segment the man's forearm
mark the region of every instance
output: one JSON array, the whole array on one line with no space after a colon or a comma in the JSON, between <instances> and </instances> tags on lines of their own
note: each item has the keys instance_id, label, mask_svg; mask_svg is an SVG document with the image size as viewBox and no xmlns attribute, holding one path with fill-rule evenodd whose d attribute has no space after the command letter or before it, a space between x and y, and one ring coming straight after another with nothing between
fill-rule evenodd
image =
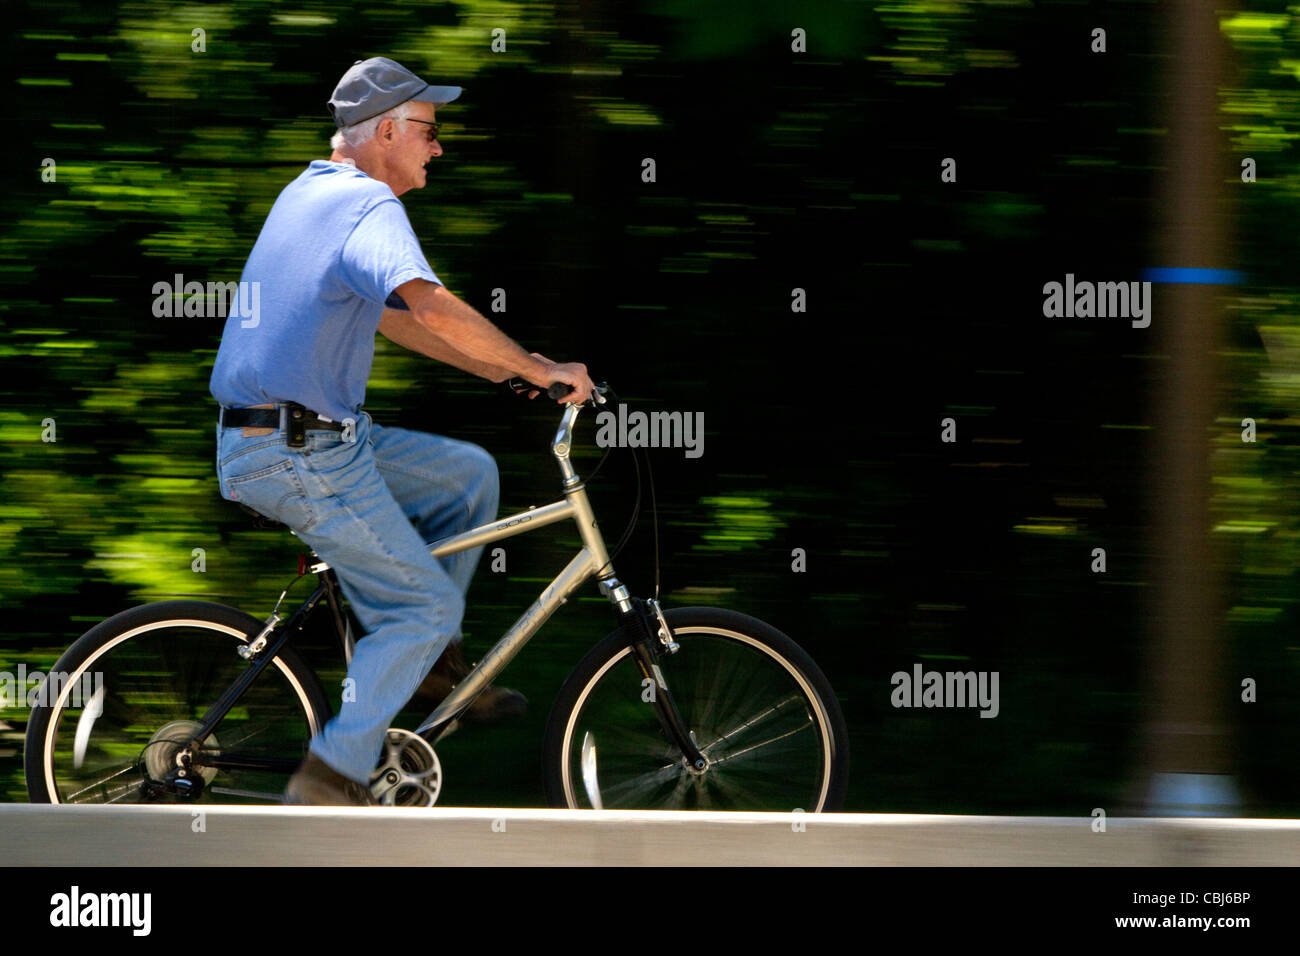
<instances>
[{"instance_id":1,"label":"man's forearm","mask_svg":"<svg viewBox=\"0 0 1300 956\"><path fill-rule=\"evenodd\" d=\"M379 332L396 344L493 382L501 382L515 374L505 367L473 359L456 349L422 323L409 311L385 309L378 328Z\"/></svg>"},{"instance_id":2,"label":"man's forearm","mask_svg":"<svg viewBox=\"0 0 1300 956\"><path fill-rule=\"evenodd\" d=\"M440 285L419 278L401 286L396 290L420 324L452 348L473 361L503 369L510 375L519 375L536 384L546 385L551 364L534 358L478 312Z\"/></svg>"}]
</instances>

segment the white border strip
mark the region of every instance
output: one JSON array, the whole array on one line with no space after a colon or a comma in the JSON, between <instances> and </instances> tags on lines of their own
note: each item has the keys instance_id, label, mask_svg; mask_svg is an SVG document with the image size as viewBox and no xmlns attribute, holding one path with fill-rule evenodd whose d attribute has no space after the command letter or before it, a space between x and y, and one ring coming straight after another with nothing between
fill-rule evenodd
<instances>
[{"instance_id":1,"label":"white border strip","mask_svg":"<svg viewBox=\"0 0 1300 956\"><path fill-rule=\"evenodd\" d=\"M1092 831L1092 818L962 816L895 814L833 814L459 808L194 807L64 806L15 804L0 806L0 833L9 866L112 865L153 866L220 865L685 866L749 865L1098 866L1294 866L1300 858L1300 820L1201 818L1109 818L1104 833Z\"/></svg>"}]
</instances>

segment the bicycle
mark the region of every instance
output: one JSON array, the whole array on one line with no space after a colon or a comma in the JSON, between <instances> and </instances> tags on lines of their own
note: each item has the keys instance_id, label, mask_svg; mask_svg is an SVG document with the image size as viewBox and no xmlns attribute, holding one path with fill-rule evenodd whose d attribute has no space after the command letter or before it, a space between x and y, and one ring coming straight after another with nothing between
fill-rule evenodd
<instances>
[{"instance_id":1,"label":"bicycle","mask_svg":"<svg viewBox=\"0 0 1300 956\"><path fill-rule=\"evenodd\" d=\"M459 726L458 718L567 599L591 577L614 608L619 626L581 658L552 707L544 739L543 762L547 799L556 807L829 811L842 807L848 772L847 728L829 681L805 651L773 626L738 612L712 607L662 608L656 598L636 599L617 578L584 486L569 459L580 403L566 403L551 449L561 471L563 498L429 544L436 558L573 519L583 546L535 601L414 732L391 728L370 787L384 806L432 806L442 786L442 769L433 746ZM312 551L265 621L228 606L195 600L171 600L133 607L93 627L66 651L51 672L67 678L33 709L26 736L25 770L33 803L279 802L285 782L331 715L321 682L289 641L323 604L348 664L356 643L334 571ZM309 572L317 577L314 592L284 621L279 611L290 589ZM77 707L73 692L93 672L97 690ZM550 397L562 398L569 387L556 383ZM606 386L584 404L604 403ZM519 393L536 387L516 380L510 386Z\"/></svg>"}]
</instances>

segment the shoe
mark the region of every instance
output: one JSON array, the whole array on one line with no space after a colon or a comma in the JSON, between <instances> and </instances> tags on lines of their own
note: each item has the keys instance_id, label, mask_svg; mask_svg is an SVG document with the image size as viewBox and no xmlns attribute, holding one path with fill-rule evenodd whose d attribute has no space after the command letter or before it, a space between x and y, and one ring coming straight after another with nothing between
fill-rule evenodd
<instances>
[{"instance_id":1,"label":"shoe","mask_svg":"<svg viewBox=\"0 0 1300 956\"><path fill-rule=\"evenodd\" d=\"M464 660L462 642L451 641L433 668L415 692L406 708L430 712L446 698L454 687L470 673L471 669ZM463 723L492 721L523 715L527 710L527 698L520 692L507 688L490 686L482 692L459 719Z\"/></svg>"},{"instance_id":2,"label":"shoe","mask_svg":"<svg viewBox=\"0 0 1300 956\"><path fill-rule=\"evenodd\" d=\"M289 781L283 799L284 805L343 806L377 806L378 804L369 788L338 773L313 753L309 751L306 757Z\"/></svg>"}]
</instances>

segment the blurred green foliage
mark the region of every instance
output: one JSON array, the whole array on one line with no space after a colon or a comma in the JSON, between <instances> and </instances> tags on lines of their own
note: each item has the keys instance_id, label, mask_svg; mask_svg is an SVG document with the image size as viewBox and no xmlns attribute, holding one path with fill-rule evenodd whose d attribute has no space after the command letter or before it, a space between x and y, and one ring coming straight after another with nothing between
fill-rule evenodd
<instances>
[{"instance_id":1,"label":"blurred green foliage","mask_svg":"<svg viewBox=\"0 0 1300 956\"><path fill-rule=\"evenodd\" d=\"M508 289L509 310L488 316L531 350L587 363L632 403L705 412L709 454L695 463L668 449L653 458L666 600L725 604L770 620L811 650L842 697L854 737L851 809L1086 814L1124 791L1150 675L1142 673L1149 493L1142 467L1153 427L1146 406L1160 357L1118 328L1042 320L1040 285L1069 271L1128 278L1148 264L1161 142L1158 47L1168 27L1150 5L898 0L716 3L658 0L607 3L395 0L381 4L244 0L215 4L50 1L10 4L4 114L21 145L0 197L0 365L5 399L0 411L0 666L46 666L92 623L133 604L186 594L265 614L294 571L295 539L254 529L217 492L213 463L215 408L206 387L222 321L153 318L151 286L178 273L205 281L234 281L278 192L312 159L328 156L328 93L347 66L363 56L389 55L432 81L465 85L465 95L439 112L446 155L432 165L428 188L402 198L432 266L451 288L485 313L494 288ZM1298 812L1300 773L1288 765L1300 724L1293 611L1300 554L1300 289L1292 275L1300 183L1291 151L1300 126L1300 16L1284 3L1256 3L1221 20L1240 73L1220 99L1232 146L1222 165L1235 190L1234 261L1251 279L1230 296L1221 429L1206 438L1215 455L1215 532L1225 544L1232 673L1273 676L1267 704L1239 719L1241 770L1258 814ZM559 496L546 451L555 413L493 402L490 386L379 341L366 407L382 422L453 434L485 445L500 460L507 511ZM448 802L531 805L541 798L536 756L547 705L578 656L613 624L594 591L556 618L506 674L535 704L525 723L447 740ZM507 576L479 571L466 624L472 655L481 653L559 568L577 539L566 529L516 539ZM889 675L919 659L1002 671L1004 705L998 721L889 708ZM636 485L630 463L616 452L591 488L608 540L618 539ZM0 713L0 793L22 800L20 709ZM654 587L647 508L618 569L639 594ZM1103 13L1112 44L1104 60L1088 53L1088 33ZM1102 544L1117 558L1103 581L1087 572L1089 550ZM312 649L333 689L342 672L323 641ZM958 418L960 444L938 445L937 422ZM959 183L938 182L940 160L959 158ZM1259 182L1240 184L1241 157L1258 160ZM1240 442L1240 420L1259 421L1258 444ZM790 314L794 287L808 292L808 313ZM640 180L642 158L656 158L657 182ZM808 572L791 573L792 549L806 550ZM805 31L807 53L790 50L795 28ZM192 571L193 548L205 549L206 572Z\"/></svg>"}]
</instances>

